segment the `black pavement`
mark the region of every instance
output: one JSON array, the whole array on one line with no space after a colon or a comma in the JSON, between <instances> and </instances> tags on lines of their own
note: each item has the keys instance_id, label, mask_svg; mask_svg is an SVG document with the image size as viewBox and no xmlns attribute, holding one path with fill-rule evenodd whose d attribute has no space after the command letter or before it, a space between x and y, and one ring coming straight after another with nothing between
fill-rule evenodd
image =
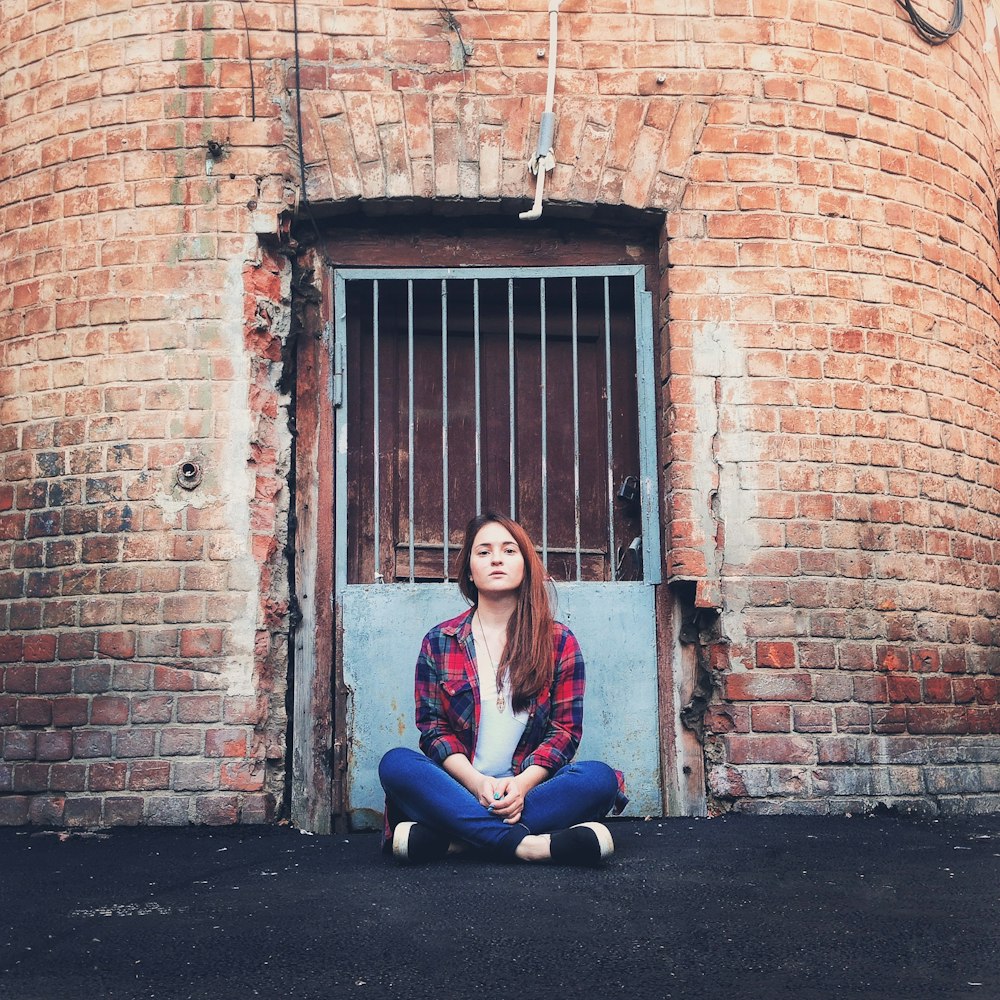
<instances>
[{"instance_id":1,"label":"black pavement","mask_svg":"<svg viewBox=\"0 0 1000 1000\"><path fill-rule=\"evenodd\" d=\"M1000 997L1000 816L942 820L730 816L712 820L613 821L617 852L602 870L500 864L461 858L417 868L402 868L379 854L377 835L308 836L289 828L122 829L94 834L0 829L0 996L5 1000L95 1000L99 998L410 998L592 998L621 997L806 1000L858 997L907 1000Z\"/></svg>"}]
</instances>

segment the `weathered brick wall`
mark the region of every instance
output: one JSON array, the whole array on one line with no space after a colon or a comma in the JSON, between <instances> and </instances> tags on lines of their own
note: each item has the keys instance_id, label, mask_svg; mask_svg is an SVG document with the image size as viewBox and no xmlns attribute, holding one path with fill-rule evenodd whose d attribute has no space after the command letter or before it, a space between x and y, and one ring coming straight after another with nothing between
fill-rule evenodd
<instances>
[{"instance_id":1,"label":"weathered brick wall","mask_svg":"<svg viewBox=\"0 0 1000 1000\"><path fill-rule=\"evenodd\" d=\"M450 5L459 30L447 25L435 0L337 5L298 3L305 192L299 187L292 3L100 1L80 5L7 0L0 30L0 600L1 822L227 822L271 817L284 775L289 433L283 351L292 330L291 262L285 219L307 198L315 216L376 201L382 210L520 211L534 191L526 170L543 101L548 22L545 0L467 0ZM547 214L594 204L664 213L670 294L662 308L666 556L671 579L701 607L711 808L846 810L889 800L945 809L1000 808L997 689L999 369L995 126L989 110L984 5L970 2L961 34L943 47L926 47L893 0L703 0L678 13L659 0L565 0L560 17L556 166L546 186ZM203 482L190 492L176 484L177 464L190 459L203 465ZM946 22L951 5L934 0L927 15Z\"/></svg>"},{"instance_id":2,"label":"weathered brick wall","mask_svg":"<svg viewBox=\"0 0 1000 1000\"><path fill-rule=\"evenodd\" d=\"M281 152L282 127L277 117L242 118L243 95L216 90L219 62L237 41L210 30L211 4L21 3L5 3L0 35L3 97L0 232L2 340L0 344L0 628L2 759L0 766L0 821L77 825L258 821L272 817L283 784L286 580L282 549L287 520L288 429L282 413L280 344L287 333L288 263L263 251L253 233L251 201L268 206L273 221L282 205L283 179L265 161ZM192 491L178 486L177 469L185 461L200 464L204 478ZM217 164L205 144L214 137L227 148Z\"/></svg>"},{"instance_id":3,"label":"weathered brick wall","mask_svg":"<svg viewBox=\"0 0 1000 1000\"><path fill-rule=\"evenodd\" d=\"M718 694L707 715L709 784L715 808L850 810L881 800L930 809L998 808L998 459L997 228L992 152L996 134L985 101L980 12L970 10L959 42L929 50L887 5L777 5L787 21L733 20L743 40L768 34L777 44L753 49L709 46L730 67L744 58L755 71L730 80L727 97L712 102L680 211L670 218L673 425L671 485L688 500L686 523L674 522L672 568L678 576L721 576L723 645L713 651Z\"/></svg>"}]
</instances>

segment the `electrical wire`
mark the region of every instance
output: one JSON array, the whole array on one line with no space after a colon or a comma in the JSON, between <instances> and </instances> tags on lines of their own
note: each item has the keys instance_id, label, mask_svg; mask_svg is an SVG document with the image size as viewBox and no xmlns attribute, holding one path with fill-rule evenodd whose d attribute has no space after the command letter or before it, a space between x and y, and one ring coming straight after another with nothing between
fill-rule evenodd
<instances>
[{"instance_id":1,"label":"electrical wire","mask_svg":"<svg viewBox=\"0 0 1000 1000\"><path fill-rule=\"evenodd\" d=\"M247 47L250 81L251 103L251 114L252 120L256 119L255 107L256 109L255 91L254 68L250 36L247 18L243 0L238 0L244 24Z\"/></svg>"},{"instance_id":2,"label":"electrical wire","mask_svg":"<svg viewBox=\"0 0 1000 1000\"><path fill-rule=\"evenodd\" d=\"M943 29L935 27L917 12L911 0L897 0L898 4L905 10L919 35L930 45L940 45L947 41L955 35L963 22L964 14L963 0L955 0L951 18L947 26Z\"/></svg>"},{"instance_id":3,"label":"electrical wire","mask_svg":"<svg viewBox=\"0 0 1000 1000\"><path fill-rule=\"evenodd\" d=\"M308 203L306 188L306 173L303 143L302 108L301 103L299 41L298 12L298 5L297 0L293 0L293 25L296 99L296 113L299 163L301 191L301 200L304 204Z\"/></svg>"}]
</instances>

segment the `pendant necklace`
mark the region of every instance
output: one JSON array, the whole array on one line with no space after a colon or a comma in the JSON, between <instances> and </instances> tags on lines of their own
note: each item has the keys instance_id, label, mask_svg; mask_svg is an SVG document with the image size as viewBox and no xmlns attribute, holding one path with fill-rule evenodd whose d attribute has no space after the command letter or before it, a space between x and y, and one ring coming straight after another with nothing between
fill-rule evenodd
<instances>
[{"instance_id":1,"label":"pendant necklace","mask_svg":"<svg viewBox=\"0 0 1000 1000\"><path fill-rule=\"evenodd\" d=\"M479 622L479 625L487 655L494 673L494 677L497 690L496 701L497 710L501 713L505 712L506 704L506 700L497 675L496 666L490 650L484 627L477 609L476 616Z\"/></svg>"}]
</instances>

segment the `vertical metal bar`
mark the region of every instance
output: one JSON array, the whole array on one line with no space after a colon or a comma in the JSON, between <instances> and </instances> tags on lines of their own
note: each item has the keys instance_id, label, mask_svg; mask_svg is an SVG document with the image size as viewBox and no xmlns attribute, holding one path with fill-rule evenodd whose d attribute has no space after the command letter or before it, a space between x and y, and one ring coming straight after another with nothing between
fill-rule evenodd
<instances>
[{"instance_id":1,"label":"vertical metal bar","mask_svg":"<svg viewBox=\"0 0 1000 1000\"><path fill-rule=\"evenodd\" d=\"M540 296L540 383L541 405L541 490L542 512L542 562L547 566L548 542L547 454L547 366L545 278L539 278Z\"/></svg>"},{"instance_id":2,"label":"vertical metal bar","mask_svg":"<svg viewBox=\"0 0 1000 1000\"><path fill-rule=\"evenodd\" d=\"M606 275L603 280L604 288L604 330L607 451L607 467L608 505L607 509L608 525L608 555L612 581L616 580L617 557L614 528L614 493L613 427L611 338L609 279Z\"/></svg>"},{"instance_id":3,"label":"vertical metal bar","mask_svg":"<svg viewBox=\"0 0 1000 1000\"><path fill-rule=\"evenodd\" d=\"M572 298L572 326L571 330L572 348L573 410L574 470L574 502L576 581L582 580L580 476L579 387L578 332L578 315L577 278L573 277L571 282Z\"/></svg>"},{"instance_id":4,"label":"vertical metal bar","mask_svg":"<svg viewBox=\"0 0 1000 1000\"><path fill-rule=\"evenodd\" d=\"M414 475L415 461L414 456L415 432L414 385L415 380L414 363L414 328L413 279L407 279L407 305L408 397L408 546L409 580L412 584L415 580L415 498Z\"/></svg>"},{"instance_id":5,"label":"vertical metal bar","mask_svg":"<svg viewBox=\"0 0 1000 1000\"><path fill-rule=\"evenodd\" d=\"M372 283L372 306L373 314L372 337L373 359L373 390L372 395L373 417L373 460L374 464L373 485L374 558L373 577L374 582L381 582L383 578L380 562L380 463L381 459L379 425L380 408L379 403L379 281L375 278Z\"/></svg>"},{"instance_id":6,"label":"vertical metal bar","mask_svg":"<svg viewBox=\"0 0 1000 1000\"><path fill-rule=\"evenodd\" d=\"M510 483L510 517L516 520L516 457L515 434L515 372L514 339L513 278L508 278L508 379L509 401L509 461Z\"/></svg>"},{"instance_id":7,"label":"vertical metal bar","mask_svg":"<svg viewBox=\"0 0 1000 1000\"><path fill-rule=\"evenodd\" d=\"M339 601L347 584L347 468L348 435L346 346L347 330L346 282L341 272L334 272L335 294L335 324L333 350L332 376L334 383L330 392L336 397L338 381L341 404L335 410L336 477L335 482L335 593Z\"/></svg>"},{"instance_id":8,"label":"vertical metal bar","mask_svg":"<svg viewBox=\"0 0 1000 1000\"><path fill-rule=\"evenodd\" d=\"M441 345L442 367L442 489L443 511L443 579L447 581L449 577L449 502L448 439L448 371L447 314L448 310L447 297L447 280L441 279Z\"/></svg>"},{"instance_id":9,"label":"vertical metal bar","mask_svg":"<svg viewBox=\"0 0 1000 1000\"><path fill-rule=\"evenodd\" d=\"M643 579L646 584L657 584L661 582L661 540L660 535L655 425L655 364L653 352L652 294L644 290L641 269L635 277L635 313L637 364L637 401L639 408L639 442L642 533L642 555Z\"/></svg>"},{"instance_id":10,"label":"vertical metal bar","mask_svg":"<svg viewBox=\"0 0 1000 1000\"><path fill-rule=\"evenodd\" d=\"M482 462L481 439L481 383L480 360L480 321L479 282L478 278L473 280L474 363L475 369L474 379L475 393L475 455L476 511L477 515L482 512Z\"/></svg>"}]
</instances>

